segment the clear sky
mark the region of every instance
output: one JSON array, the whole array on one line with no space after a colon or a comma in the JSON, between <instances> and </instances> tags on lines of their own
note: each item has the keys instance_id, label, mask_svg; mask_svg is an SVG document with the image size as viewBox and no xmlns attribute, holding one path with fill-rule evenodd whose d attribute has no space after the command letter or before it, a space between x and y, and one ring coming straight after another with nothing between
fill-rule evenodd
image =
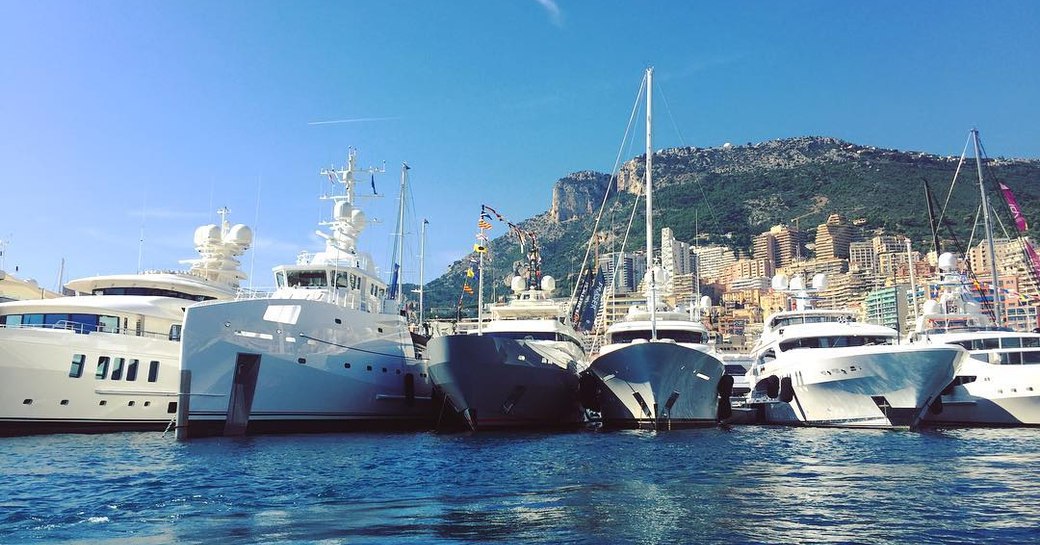
<instances>
[{"instance_id":1,"label":"clear sky","mask_svg":"<svg viewBox=\"0 0 1040 545\"><path fill-rule=\"evenodd\" d=\"M972 126L978 126L990 156L1040 158L1040 2L882 1L717 2L516 0L472 1L103 1L0 0L0 240L7 241L4 268L54 288L62 258L67 278L159 268L181 268L177 261L195 256L191 238L196 226L217 221L216 209L227 205L232 219L256 229L256 244L242 259L256 286L270 286L270 267L293 262L298 251L322 249L315 222L328 217L327 203L316 200L327 183L317 174L323 166L342 165L348 145L358 148L361 163L388 166L376 183L385 199L362 201L369 216L384 220L363 233L361 247L388 264L400 163L410 163L415 218L429 218L425 277L430 281L470 249L481 202L516 222L550 208L552 183L571 172L586 169L610 172L646 65L656 67L655 148L688 145L707 147L807 135L832 136L864 145L958 155ZM413 228L409 253L419 253ZM348 123L311 124L318 121L362 120Z\"/></svg>"}]
</instances>

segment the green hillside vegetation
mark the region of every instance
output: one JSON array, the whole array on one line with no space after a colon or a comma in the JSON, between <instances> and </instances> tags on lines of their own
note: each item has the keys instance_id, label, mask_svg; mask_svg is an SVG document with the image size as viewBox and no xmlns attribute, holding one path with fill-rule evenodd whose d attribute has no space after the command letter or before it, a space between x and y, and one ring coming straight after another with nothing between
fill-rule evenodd
<instances>
[{"instance_id":1,"label":"green hillside vegetation","mask_svg":"<svg viewBox=\"0 0 1040 545\"><path fill-rule=\"evenodd\" d=\"M916 250L931 250L931 237L923 183L930 184L939 214L957 168L958 158L857 146L831 138L803 137L728 148L679 148L660 151L654 158L655 239L663 227L670 227L678 240L692 242L698 232L700 245L717 244L729 246L749 257L752 238L778 224L796 225L811 233L832 214L841 214L849 220L861 220L867 236L880 232L910 237ZM543 272L558 279L557 297L570 295L592 233L595 214L578 213L559 223L549 211L519 223L522 228L535 232L542 247ZM990 201L1001 217L1006 230L1014 237L1014 226L996 186L999 180L1012 188L1026 218L1040 222L1040 185L1040 160L989 160L984 170ZM963 252L972 231L980 199L974 159L965 162L950 200L941 235L945 250ZM485 267L485 301L509 294L505 282L522 256L515 237L502 236L505 226L496 222L490 247L491 262ZM432 317L453 318L469 260L467 255L451 266L448 273L428 284L425 295ZM600 227L600 252L620 250L636 196L623 190L612 197ZM634 252L644 247L644 204L640 195L625 250ZM642 176L643 156L626 163L633 181ZM566 178L557 181L557 191L567 193L568 186L590 182ZM466 316L475 313L475 295L465 296ZM602 193L590 205L597 210ZM998 222L994 228L1000 237L1004 231ZM980 226L974 237L976 244L981 236ZM952 245L955 236L963 247Z\"/></svg>"}]
</instances>

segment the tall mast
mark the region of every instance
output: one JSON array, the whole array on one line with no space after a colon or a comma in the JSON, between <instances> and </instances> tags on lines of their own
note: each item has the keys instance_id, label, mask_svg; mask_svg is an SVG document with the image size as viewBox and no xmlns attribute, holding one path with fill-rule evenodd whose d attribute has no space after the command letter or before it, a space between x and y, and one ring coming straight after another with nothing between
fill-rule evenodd
<instances>
[{"instance_id":1,"label":"tall mast","mask_svg":"<svg viewBox=\"0 0 1040 545\"><path fill-rule=\"evenodd\" d=\"M988 246L988 252L992 275L991 292L993 300L994 317L997 325L1002 325L1004 321L1000 300L999 288L998 269L995 252L989 207L983 180L982 161L980 150L979 135L977 129L973 128L971 132L973 140L978 174L985 232Z\"/></svg>"},{"instance_id":2,"label":"tall mast","mask_svg":"<svg viewBox=\"0 0 1040 545\"><path fill-rule=\"evenodd\" d=\"M404 232L404 219L408 172L410 168L406 163L402 163L400 187L399 204L396 231L394 241L393 254L392 275L391 282L395 285L391 286L394 291L394 300L400 303L403 299L403 291L401 288L403 275L401 269L403 262L403 256L404 246L403 242Z\"/></svg>"},{"instance_id":3,"label":"tall mast","mask_svg":"<svg viewBox=\"0 0 1040 545\"><path fill-rule=\"evenodd\" d=\"M646 223L646 255L649 289L647 301L650 308L651 328L651 340L657 340L656 321L656 281L654 277L653 251L652 188L652 99L653 66L646 69L646 141L645 179Z\"/></svg>"},{"instance_id":4,"label":"tall mast","mask_svg":"<svg viewBox=\"0 0 1040 545\"><path fill-rule=\"evenodd\" d=\"M422 223L420 241L419 283L419 323L421 327L424 322L424 259L426 235L426 228L429 223L427 219L424 218Z\"/></svg>"}]
</instances>

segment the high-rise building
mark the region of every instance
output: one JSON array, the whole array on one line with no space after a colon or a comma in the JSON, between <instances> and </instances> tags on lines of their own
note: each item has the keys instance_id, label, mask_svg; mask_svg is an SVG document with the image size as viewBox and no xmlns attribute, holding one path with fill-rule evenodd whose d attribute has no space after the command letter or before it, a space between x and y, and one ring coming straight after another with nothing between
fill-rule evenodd
<instances>
[{"instance_id":1,"label":"high-rise building","mask_svg":"<svg viewBox=\"0 0 1040 545\"><path fill-rule=\"evenodd\" d=\"M695 248L692 251L696 257L696 262L698 273L702 283L708 283L723 277L729 265L736 261L736 257L732 249L722 246L707 246Z\"/></svg>"},{"instance_id":2,"label":"high-rise building","mask_svg":"<svg viewBox=\"0 0 1040 545\"><path fill-rule=\"evenodd\" d=\"M614 294L622 294L636 291L646 270L645 253L611 252L600 255L597 259L597 266L607 280L614 278Z\"/></svg>"},{"instance_id":3,"label":"high-rise building","mask_svg":"<svg viewBox=\"0 0 1040 545\"><path fill-rule=\"evenodd\" d=\"M849 259L850 245L853 235L853 227L839 214L831 214L825 223L817 226L815 241L815 254L817 259Z\"/></svg>"}]
</instances>

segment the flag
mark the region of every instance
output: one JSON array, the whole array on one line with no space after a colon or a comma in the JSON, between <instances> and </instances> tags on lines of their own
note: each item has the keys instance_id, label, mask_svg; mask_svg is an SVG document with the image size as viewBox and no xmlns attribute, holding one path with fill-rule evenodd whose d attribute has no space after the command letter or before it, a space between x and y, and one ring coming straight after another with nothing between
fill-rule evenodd
<instances>
[{"instance_id":1,"label":"flag","mask_svg":"<svg viewBox=\"0 0 1040 545\"><path fill-rule=\"evenodd\" d=\"M1017 228L1019 232L1025 232L1028 228L1027 221L1021 213L1021 210L1017 202L1010 189L1004 183L998 183L1003 196L1008 205L1011 212Z\"/></svg>"},{"instance_id":2,"label":"flag","mask_svg":"<svg viewBox=\"0 0 1040 545\"><path fill-rule=\"evenodd\" d=\"M374 173L370 178L371 186L373 194L374 195L378 195L375 185L374 180Z\"/></svg>"},{"instance_id":3,"label":"flag","mask_svg":"<svg viewBox=\"0 0 1040 545\"><path fill-rule=\"evenodd\" d=\"M471 286L468 283L463 285L463 292L467 294L473 294L473 290Z\"/></svg>"},{"instance_id":4,"label":"flag","mask_svg":"<svg viewBox=\"0 0 1040 545\"><path fill-rule=\"evenodd\" d=\"M466 271L466 276L469 278L473 278L475 275L474 271L472 268L468 268Z\"/></svg>"},{"instance_id":5,"label":"flag","mask_svg":"<svg viewBox=\"0 0 1040 545\"><path fill-rule=\"evenodd\" d=\"M489 239L487 235L481 232L480 232L475 235L477 239L483 242L487 242Z\"/></svg>"},{"instance_id":6,"label":"flag","mask_svg":"<svg viewBox=\"0 0 1040 545\"><path fill-rule=\"evenodd\" d=\"M485 220L484 217L481 217L478 222L478 227L483 230L488 230L492 229L492 224Z\"/></svg>"},{"instance_id":7,"label":"flag","mask_svg":"<svg viewBox=\"0 0 1040 545\"><path fill-rule=\"evenodd\" d=\"M473 249L475 252L480 253L485 253L488 251L487 250L486 246L479 244L474 244Z\"/></svg>"}]
</instances>

